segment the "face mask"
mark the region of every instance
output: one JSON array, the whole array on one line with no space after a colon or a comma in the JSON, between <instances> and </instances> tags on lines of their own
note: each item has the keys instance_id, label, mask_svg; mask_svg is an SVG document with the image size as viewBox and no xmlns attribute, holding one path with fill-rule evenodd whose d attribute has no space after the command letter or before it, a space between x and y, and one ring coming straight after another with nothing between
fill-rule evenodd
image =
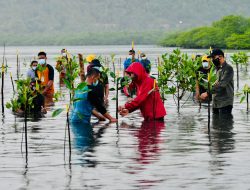
<instances>
[{"instance_id":1,"label":"face mask","mask_svg":"<svg viewBox=\"0 0 250 190\"><path fill-rule=\"evenodd\" d=\"M62 53L62 54L63 57L67 57L67 54L66 53Z\"/></svg>"},{"instance_id":2,"label":"face mask","mask_svg":"<svg viewBox=\"0 0 250 190\"><path fill-rule=\"evenodd\" d=\"M212 60L214 65L217 67L221 66L220 65L220 59L218 58L216 59L214 59Z\"/></svg>"},{"instance_id":3,"label":"face mask","mask_svg":"<svg viewBox=\"0 0 250 190\"><path fill-rule=\"evenodd\" d=\"M209 67L209 63L207 62L202 62L203 69L204 68L208 68Z\"/></svg>"},{"instance_id":4,"label":"face mask","mask_svg":"<svg viewBox=\"0 0 250 190\"><path fill-rule=\"evenodd\" d=\"M140 59L145 60L147 59L147 57L143 57Z\"/></svg>"},{"instance_id":5,"label":"face mask","mask_svg":"<svg viewBox=\"0 0 250 190\"><path fill-rule=\"evenodd\" d=\"M99 82L98 80L95 82L93 82L93 86L97 86Z\"/></svg>"},{"instance_id":6,"label":"face mask","mask_svg":"<svg viewBox=\"0 0 250 190\"><path fill-rule=\"evenodd\" d=\"M34 70L34 72L37 68L37 66L32 66L32 70Z\"/></svg>"},{"instance_id":7,"label":"face mask","mask_svg":"<svg viewBox=\"0 0 250 190\"><path fill-rule=\"evenodd\" d=\"M46 60L44 59L39 59L38 62L40 65L44 65L46 62Z\"/></svg>"}]
</instances>

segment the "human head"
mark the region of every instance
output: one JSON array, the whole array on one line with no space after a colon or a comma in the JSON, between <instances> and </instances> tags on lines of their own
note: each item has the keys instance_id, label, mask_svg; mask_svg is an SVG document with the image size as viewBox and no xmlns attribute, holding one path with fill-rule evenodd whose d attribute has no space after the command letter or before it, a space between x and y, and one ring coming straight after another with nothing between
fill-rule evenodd
<instances>
[{"instance_id":1,"label":"human head","mask_svg":"<svg viewBox=\"0 0 250 190\"><path fill-rule=\"evenodd\" d=\"M67 50L65 48L61 50L61 54L63 57L67 57Z\"/></svg>"},{"instance_id":2,"label":"human head","mask_svg":"<svg viewBox=\"0 0 250 190\"><path fill-rule=\"evenodd\" d=\"M30 65L30 67L37 66L38 65L38 61L34 60L33 60Z\"/></svg>"},{"instance_id":3,"label":"human head","mask_svg":"<svg viewBox=\"0 0 250 190\"><path fill-rule=\"evenodd\" d=\"M145 53L141 53L140 56L142 60L148 59L147 58Z\"/></svg>"},{"instance_id":4,"label":"human head","mask_svg":"<svg viewBox=\"0 0 250 190\"><path fill-rule=\"evenodd\" d=\"M129 51L129 55L133 60L135 56L135 51L132 49L130 50Z\"/></svg>"},{"instance_id":5,"label":"human head","mask_svg":"<svg viewBox=\"0 0 250 190\"><path fill-rule=\"evenodd\" d=\"M42 51L38 53L38 64L42 65L40 66L45 66L46 64L47 57L45 52Z\"/></svg>"},{"instance_id":6,"label":"human head","mask_svg":"<svg viewBox=\"0 0 250 190\"><path fill-rule=\"evenodd\" d=\"M40 80L32 79L30 83L30 88L32 91L36 91L36 83L40 84L42 82Z\"/></svg>"},{"instance_id":7,"label":"human head","mask_svg":"<svg viewBox=\"0 0 250 190\"><path fill-rule=\"evenodd\" d=\"M94 67L90 69L87 73L86 77L88 81L92 84L99 80L100 76L100 72L98 68L99 67Z\"/></svg>"},{"instance_id":8,"label":"human head","mask_svg":"<svg viewBox=\"0 0 250 190\"><path fill-rule=\"evenodd\" d=\"M224 53L221 49L213 49L211 53L208 57L209 58L211 57L213 62L216 67L219 67L220 66L225 62Z\"/></svg>"},{"instance_id":9,"label":"human head","mask_svg":"<svg viewBox=\"0 0 250 190\"><path fill-rule=\"evenodd\" d=\"M210 67L210 57L209 59L207 55L203 55L202 58L202 65L204 69L209 69Z\"/></svg>"}]
</instances>

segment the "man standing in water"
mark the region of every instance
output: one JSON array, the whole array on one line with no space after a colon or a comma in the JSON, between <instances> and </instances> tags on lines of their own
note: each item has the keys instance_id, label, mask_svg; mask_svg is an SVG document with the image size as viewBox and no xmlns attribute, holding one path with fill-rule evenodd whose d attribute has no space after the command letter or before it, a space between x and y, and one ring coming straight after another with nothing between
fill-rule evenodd
<instances>
[{"instance_id":1,"label":"man standing in water","mask_svg":"<svg viewBox=\"0 0 250 190\"><path fill-rule=\"evenodd\" d=\"M51 102L54 100L52 100L54 93L54 70L52 66L48 64L47 63L47 57L45 52L39 52L38 55L38 63L39 65L37 70L36 71L36 75L41 82L42 93L45 97L47 102Z\"/></svg>"},{"instance_id":2,"label":"man standing in water","mask_svg":"<svg viewBox=\"0 0 250 190\"><path fill-rule=\"evenodd\" d=\"M225 61L224 52L220 49L214 49L209 57L211 57L213 63L217 69L217 80L213 87L212 87L213 107L213 113L216 114L231 114L233 106L234 96L234 72L232 67ZM206 93L201 94L201 99L205 100L208 96L208 92L204 92Z\"/></svg>"}]
</instances>

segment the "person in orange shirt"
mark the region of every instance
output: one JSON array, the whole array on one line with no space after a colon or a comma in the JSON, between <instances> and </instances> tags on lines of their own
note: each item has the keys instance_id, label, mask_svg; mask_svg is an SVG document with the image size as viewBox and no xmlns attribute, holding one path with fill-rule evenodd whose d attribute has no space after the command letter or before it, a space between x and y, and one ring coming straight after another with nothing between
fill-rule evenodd
<instances>
[{"instance_id":1,"label":"person in orange shirt","mask_svg":"<svg viewBox=\"0 0 250 190\"><path fill-rule=\"evenodd\" d=\"M48 64L47 63L47 57L45 52L39 52L38 55L38 63L39 65L37 70L36 71L36 75L41 82L41 86L42 94L47 98L52 100L54 93L54 70L52 66Z\"/></svg>"}]
</instances>

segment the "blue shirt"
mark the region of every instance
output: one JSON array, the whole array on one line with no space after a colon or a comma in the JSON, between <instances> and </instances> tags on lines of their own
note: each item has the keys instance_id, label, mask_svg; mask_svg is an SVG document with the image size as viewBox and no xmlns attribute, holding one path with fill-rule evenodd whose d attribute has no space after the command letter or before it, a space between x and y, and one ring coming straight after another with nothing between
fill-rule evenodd
<instances>
[{"instance_id":1,"label":"blue shirt","mask_svg":"<svg viewBox=\"0 0 250 190\"><path fill-rule=\"evenodd\" d=\"M74 99L79 99L73 103L73 108L71 113L71 117L70 118L71 122L77 122L86 123L84 124L90 123L92 111L93 110L93 106L92 105L88 99L88 92L85 92L89 90L89 89L87 85L83 90L79 90L75 91Z\"/></svg>"},{"instance_id":2,"label":"blue shirt","mask_svg":"<svg viewBox=\"0 0 250 190\"><path fill-rule=\"evenodd\" d=\"M127 58L124 62L124 70L126 70L132 63L132 59L131 58ZM139 60L137 59L135 59L134 62L139 62Z\"/></svg>"}]
</instances>

